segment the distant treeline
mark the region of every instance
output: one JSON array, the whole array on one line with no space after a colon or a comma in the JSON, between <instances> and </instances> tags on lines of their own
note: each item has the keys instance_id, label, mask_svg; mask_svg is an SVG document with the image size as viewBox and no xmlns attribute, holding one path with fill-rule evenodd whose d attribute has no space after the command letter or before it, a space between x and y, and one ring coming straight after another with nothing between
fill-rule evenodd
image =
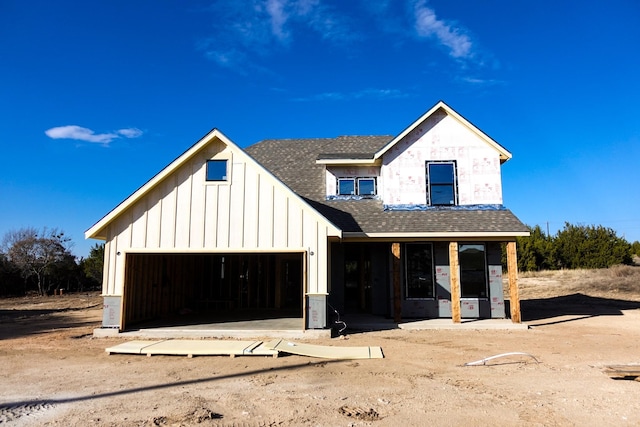
<instances>
[{"instance_id":1,"label":"distant treeline","mask_svg":"<svg viewBox=\"0 0 640 427\"><path fill-rule=\"evenodd\" d=\"M523 271L536 271L540 270L605 268L621 264L633 264L633 255L640 255L640 242L636 241L632 244L617 235L613 229L600 226L573 225L567 222L562 230L558 231L556 235L552 236L544 233L540 226L529 227L531 236L517 238L518 270Z\"/></svg>"},{"instance_id":2,"label":"distant treeline","mask_svg":"<svg viewBox=\"0 0 640 427\"><path fill-rule=\"evenodd\" d=\"M77 259L70 251L72 244L71 240L61 231L45 228L40 230L28 227L6 233L0 243L0 296L19 296L34 292L44 295L63 292L86 291L101 288L104 251L104 244L96 244L90 251L89 257Z\"/></svg>"},{"instance_id":3,"label":"distant treeline","mask_svg":"<svg viewBox=\"0 0 640 427\"><path fill-rule=\"evenodd\" d=\"M37 230L33 228L25 228L6 233L0 244L0 296L17 295L24 295L30 292L37 292L43 295L59 292L87 291L100 288L102 280L104 249L104 244L97 244L91 249L88 257L78 259L69 251L72 244L63 232L53 229ZM525 271L590 268L605 268L621 264L633 264L633 255L640 255L640 242L636 241L631 244L624 239L617 236L614 230L600 226L584 226L565 223L565 227L553 236L545 234L539 226L529 227L531 236L517 238L518 270ZM507 257L503 255L503 265Z\"/></svg>"}]
</instances>

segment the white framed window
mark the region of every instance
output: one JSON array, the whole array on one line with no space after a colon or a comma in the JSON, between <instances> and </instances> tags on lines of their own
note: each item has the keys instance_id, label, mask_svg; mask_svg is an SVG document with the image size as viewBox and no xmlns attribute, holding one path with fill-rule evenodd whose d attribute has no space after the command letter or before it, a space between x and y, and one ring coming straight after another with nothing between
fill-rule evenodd
<instances>
[{"instance_id":1,"label":"white framed window","mask_svg":"<svg viewBox=\"0 0 640 427\"><path fill-rule=\"evenodd\" d=\"M373 196L377 194L376 187L376 182L375 178L358 178L358 195L365 196Z\"/></svg>"},{"instance_id":2,"label":"white framed window","mask_svg":"<svg viewBox=\"0 0 640 427\"><path fill-rule=\"evenodd\" d=\"M342 177L337 179L337 194L344 196L354 195L365 196L375 196L377 192L376 178L370 177L363 177L359 178L349 177Z\"/></svg>"},{"instance_id":3,"label":"white framed window","mask_svg":"<svg viewBox=\"0 0 640 427\"><path fill-rule=\"evenodd\" d=\"M338 178L338 195L356 195L356 187L355 182L356 182L354 178Z\"/></svg>"},{"instance_id":4,"label":"white framed window","mask_svg":"<svg viewBox=\"0 0 640 427\"><path fill-rule=\"evenodd\" d=\"M206 181L210 182L221 181L228 181L228 162L227 158L222 160L207 160L206 165Z\"/></svg>"}]
</instances>

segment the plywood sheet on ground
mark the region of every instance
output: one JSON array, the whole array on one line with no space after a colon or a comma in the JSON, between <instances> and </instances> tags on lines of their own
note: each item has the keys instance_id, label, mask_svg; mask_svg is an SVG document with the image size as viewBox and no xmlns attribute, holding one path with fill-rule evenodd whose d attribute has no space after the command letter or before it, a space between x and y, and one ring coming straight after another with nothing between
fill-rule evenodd
<instances>
[{"instance_id":1,"label":"plywood sheet on ground","mask_svg":"<svg viewBox=\"0 0 640 427\"><path fill-rule=\"evenodd\" d=\"M261 355L276 356L277 352L271 349L265 348L260 341L235 341L221 340L217 341L209 340L163 340L159 341L130 341L106 349L106 352L110 354L116 353L129 354L164 355L204 356L221 355L237 356L240 355Z\"/></svg>"},{"instance_id":2,"label":"plywood sheet on ground","mask_svg":"<svg viewBox=\"0 0 640 427\"><path fill-rule=\"evenodd\" d=\"M639 381L640 375L640 365L614 365L610 366L607 366L605 371L611 378L632 379Z\"/></svg>"},{"instance_id":3,"label":"plywood sheet on ground","mask_svg":"<svg viewBox=\"0 0 640 427\"><path fill-rule=\"evenodd\" d=\"M269 348L280 352L304 356L331 359L363 359L384 358L381 347L348 347L326 346L308 344L276 339L264 344L266 348Z\"/></svg>"}]
</instances>

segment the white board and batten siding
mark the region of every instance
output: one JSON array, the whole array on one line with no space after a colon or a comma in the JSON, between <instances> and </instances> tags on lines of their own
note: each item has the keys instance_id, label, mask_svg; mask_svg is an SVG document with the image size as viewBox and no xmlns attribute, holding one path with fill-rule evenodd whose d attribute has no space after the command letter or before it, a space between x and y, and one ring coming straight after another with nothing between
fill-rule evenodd
<instances>
[{"instance_id":1,"label":"white board and batten siding","mask_svg":"<svg viewBox=\"0 0 640 427\"><path fill-rule=\"evenodd\" d=\"M218 252L305 252L307 259L307 294L327 294L327 241L330 236L340 237L340 231L236 146L224 138L214 137L171 170L147 188L143 187L128 199L129 204L94 232L106 235L103 291L105 295L122 295L124 278L124 255L128 252L187 253ZM206 182L206 161L210 159L228 159L228 181ZM181 157L164 170L171 168Z\"/></svg>"}]
</instances>

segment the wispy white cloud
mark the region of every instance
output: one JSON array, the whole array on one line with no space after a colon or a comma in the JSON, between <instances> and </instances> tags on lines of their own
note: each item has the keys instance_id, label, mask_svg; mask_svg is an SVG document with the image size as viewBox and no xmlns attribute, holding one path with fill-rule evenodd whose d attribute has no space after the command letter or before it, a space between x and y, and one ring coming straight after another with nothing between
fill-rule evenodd
<instances>
[{"instance_id":1,"label":"wispy white cloud","mask_svg":"<svg viewBox=\"0 0 640 427\"><path fill-rule=\"evenodd\" d=\"M346 17L337 14L318 0L257 0L248 4L244 2L215 2L210 9L216 16L216 25L211 36L198 42L198 48L205 52L205 56L223 67L234 68L238 71L248 63L250 57L267 55L275 50L288 47L294 39L294 35L311 32L326 40L343 42L354 37L346 22Z\"/></svg>"},{"instance_id":2,"label":"wispy white cloud","mask_svg":"<svg viewBox=\"0 0 640 427\"><path fill-rule=\"evenodd\" d=\"M505 84L505 82L501 80L493 79L484 79L472 77L462 77L460 80L466 83L474 85L488 86L499 85Z\"/></svg>"},{"instance_id":3,"label":"wispy white cloud","mask_svg":"<svg viewBox=\"0 0 640 427\"><path fill-rule=\"evenodd\" d=\"M426 0L418 0L414 6L415 26L417 34L422 37L434 38L442 45L446 47L449 51L450 56L457 59L470 59L473 55L473 43L469 35L465 33L464 29L453 24L437 18L435 11L427 5Z\"/></svg>"},{"instance_id":4,"label":"wispy white cloud","mask_svg":"<svg viewBox=\"0 0 640 427\"><path fill-rule=\"evenodd\" d=\"M143 131L137 128L126 128L106 133L97 133L90 129L75 125L65 125L67 126L54 127L45 131L45 134L52 139L68 139L100 144L107 146L114 140L120 138L137 138L143 135Z\"/></svg>"},{"instance_id":5,"label":"wispy white cloud","mask_svg":"<svg viewBox=\"0 0 640 427\"><path fill-rule=\"evenodd\" d=\"M115 132L122 136L129 139L141 137L143 133L143 131L137 128L125 128L117 131Z\"/></svg>"},{"instance_id":6,"label":"wispy white cloud","mask_svg":"<svg viewBox=\"0 0 640 427\"><path fill-rule=\"evenodd\" d=\"M353 43L369 43L368 48L375 43L389 43L396 49L420 49L420 45L440 47L459 67L484 67L488 53L480 51L478 42L463 25L437 15L435 8L430 5L428 0L367 0L331 3L324 0L255 0L247 2L233 2L218 0L208 10L217 17L210 37L200 41L198 48L211 60L220 66L245 75L253 75L269 72L261 60L301 42L308 43L310 36L335 47L347 47L342 51L350 55L357 55L358 50Z\"/></svg>"},{"instance_id":7,"label":"wispy white cloud","mask_svg":"<svg viewBox=\"0 0 640 427\"><path fill-rule=\"evenodd\" d=\"M295 101L307 102L310 101L336 101L358 99L396 99L407 98L409 95L399 90L393 89L374 89L370 88L354 92L325 92L306 97L296 98Z\"/></svg>"},{"instance_id":8,"label":"wispy white cloud","mask_svg":"<svg viewBox=\"0 0 640 427\"><path fill-rule=\"evenodd\" d=\"M290 16L290 12L284 10L287 5L287 0L267 0L265 7L265 10L269 18L271 26L271 32L275 38L282 41L288 39L289 33L285 26Z\"/></svg>"}]
</instances>

